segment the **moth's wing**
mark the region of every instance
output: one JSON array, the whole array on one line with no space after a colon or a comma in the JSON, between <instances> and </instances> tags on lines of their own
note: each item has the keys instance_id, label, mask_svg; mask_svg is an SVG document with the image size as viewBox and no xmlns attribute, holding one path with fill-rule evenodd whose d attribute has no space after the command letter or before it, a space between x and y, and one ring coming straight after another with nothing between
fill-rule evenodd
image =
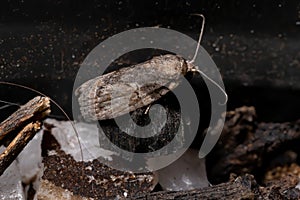
<instances>
[{"instance_id":1,"label":"moth's wing","mask_svg":"<svg viewBox=\"0 0 300 200\"><path fill-rule=\"evenodd\" d=\"M94 120L101 120L113 118L150 104L157 100L164 95L170 90L174 89L179 83L179 78L182 72L182 65L176 56L169 55L165 56L155 57L154 58L146 62L112 72L95 78L86 82L75 91L75 95L77 95L80 108L82 114L85 119ZM166 86L169 90L165 88Z\"/></svg>"},{"instance_id":2,"label":"moth's wing","mask_svg":"<svg viewBox=\"0 0 300 200\"><path fill-rule=\"evenodd\" d=\"M140 88L138 92L138 95L132 96L132 100L131 102L135 103L135 107L138 108L148 105L159 99L163 96L168 92L172 90L178 86L180 82L178 81L172 81L162 86L161 84L152 84L146 85Z\"/></svg>"},{"instance_id":3,"label":"moth's wing","mask_svg":"<svg viewBox=\"0 0 300 200\"><path fill-rule=\"evenodd\" d=\"M121 108L116 105L117 103L120 107L124 101L124 99L135 89L132 86L118 83L112 84L108 84L103 81L103 77L101 76L94 79L90 80L86 82L82 85L75 91L75 95L78 96L78 101L80 108L81 113L85 119L90 120L99 120L113 118L114 113L118 113Z\"/></svg>"},{"instance_id":4,"label":"moth's wing","mask_svg":"<svg viewBox=\"0 0 300 200\"><path fill-rule=\"evenodd\" d=\"M175 88L180 82L172 82L165 87L163 87L159 84L153 84L145 85L141 87L135 83L116 83L112 85L103 85L100 83L94 83L101 80L99 80L94 80L95 82L90 84L89 85L89 89L79 95L78 101L80 105L80 110L84 118L90 120L101 120L114 118L121 115L125 114L152 103L160 98L164 95L169 91ZM99 88L98 85L102 85Z\"/></svg>"},{"instance_id":5,"label":"moth's wing","mask_svg":"<svg viewBox=\"0 0 300 200\"><path fill-rule=\"evenodd\" d=\"M122 74L131 73L134 69L131 67L127 67L129 68L123 68L119 70L108 73L89 80L85 82L81 85L75 90L75 96L78 96L79 98L84 95L89 95L89 94L93 96L98 95L97 92L101 92L101 90L98 91L99 88L105 87L108 85L113 85L119 82L119 78L123 76Z\"/></svg>"}]
</instances>

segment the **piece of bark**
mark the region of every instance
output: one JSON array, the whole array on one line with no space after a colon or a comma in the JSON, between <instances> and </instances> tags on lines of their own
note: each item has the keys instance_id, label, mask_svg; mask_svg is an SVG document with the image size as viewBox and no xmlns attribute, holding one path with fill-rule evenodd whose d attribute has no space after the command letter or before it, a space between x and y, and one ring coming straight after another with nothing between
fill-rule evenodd
<instances>
[{"instance_id":1,"label":"piece of bark","mask_svg":"<svg viewBox=\"0 0 300 200\"><path fill-rule=\"evenodd\" d=\"M31 122L40 121L50 113L50 98L46 97L37 96L22 106L5 120L0 124L0 142L10 133L15 131L20 130L29 123Z\"/></svg>"},{"instance_id":2,"label":"piece of bark","mask_svg":"<svg viewBox=\"0 0 300 200\"><path fill-rule=\"evenodd\" d=\"M137 196L130 199L141 200L162 200L169 199L167 200L176 199L184 200L195 199L218 199L223 200L232 199L237 200L254 199L275 200L295 199L300 199L300 190L295 187L299 182L299 177L292 175L287 176L275 182L264 187L258 185L253 175L246 174L246 175L235 178L235 175L232 175L230 181L226 183L222 183L217 185L200 189L187 191L175 191L171 192L165 191L157 192L144 195Z\"/></svg>"},{"instance_id":3,"label":"piece of bark","mask_svg":"<svg viewBox=\"0 0 300 200\"><path fill-rule=\"evenodd\" d=\"M300 179L298 175L290 173L291 174L287 174L279 179L268 183L266 187L260 187L261 195L263 198L261 199L293 199L297 200L300 199L300 190L296 187L299 183Z\"/></svg>"},{"instance_id":4,"label":"piece of bark","mask_svg":"<svg viewBox=\"0 0 300 200\"><path fill-rule=\"evenodd\" d=\"M36 122L34 123L30 123L22 129L9 145L5 150L0 156L0 177L7 168L15 159L28 143L34 136L39 129L40 129L41 124L40 122Z\"/></svg>"},{"instance_id":5,"label":"piece of bark","mask_svg":"<svg viewBox=\"0 0 300 200\"><path fill-rule=\"evenodd\" d=\"M249 139L249 138L253 138L254 133L257 127L257 123L256 118L257 118L255 108L251 107L244 106L236 109L235 110L226 112L225 124L223 128L222 133L216 145L213 150L206 158L207 166L208 166L207 170L208 176L211 182L217 184L215 183L220 183L228 180L230 173L226 173L226 176L220 176L219 172L215 170L217 162L221 159L231 154L235 149L239 145L243 143Z\"/></svg>"},{"instance_id":6,"label":"piece of bark","mask_svg":"<svg viewBox=\"0 0 300 200\"><path fill-rule=\"evenodd\" d=\"M255 107L250 107L244 106L236 109L235 110L226 112L225 121L221 136L213 150L213 151L210 155L214 154L212 159L214 160L229 154L239 145L244 142L250 138L253 138L254 133L257 127L256 114ZM207 158L210 159L210 157Z\"/></svg>"},{"instance_id":7,"label":"piece of bark","mask_svg":"<svg viewBox=\"0 0 300 200\"><path fill-rule=\"evenodd\" d=\"M258 195L254 191L258 189L258 186L252 175L246 175L243 177L239 177L229 182L213 186L195 190L185 191L177 191L169 192L165 191L152 193L142 196L138 196L132 199L139 200L152 200L179 199L183 200L196 199L233 199L237 200L242 199L255 199Z\"/></svg>"},{"instance_id":8,"label":"piece of bark","mask_svg":"<svg viewBox=\"0 0 300 200\"><path fill-rule=\"evenodd\" d=\"M257 127L257 119L256 112L254 107L250 107L245 106L238 108L237 108L233 111L229 111L226 113L226 117L225 122L220 139L218 142L218 145L223 153L224 153L224 149L227 153L229 153L236 147L243 142L251 138L253 138L253 136Z\"/></svg>"},{"instance_id":9,"label":"piece of bark","mask_svg":"<svg viewBox=\"0 0 300 200\"><path fill-rule=\"evenodd\" d=\"M221 177L226 178L231 173L235 173L239 175L247 173L253 173L260 176L264 173L269 166L269 164L274 157L283 151L289 150L292 148L299 148L298 145L292 145L300 142L300 121L290 123L259 123L253 138L249 138L234 148L233 148L231 152L227 154L225 154L218 160L212 166L210 174L215 177Z\"/></svg>"},{"instance_id":10,"label":"piece of bark","mask_svg":"<svg viewBox=\"0 0 300 200\"><path fill-rule=\"evenodd\" d=\"M27 103L21 107L4 121L0 125L0 144L7 143L7 147L4 152L1 153L0 158L0 177L5 170L13 161L29 142L33 138L35 134L40 128L42 119L44 119L50 112L50 101L48 97L42 97L38 96L31 100Z\"/></svg>"},{"instance_id":11,"label":"piece of bark","mask_svg":"<svg viewBox=\"0 0 300 200\"><path fill-rule=\"evenodd\" d=\"M257 180L261 181L263 175L267 170L280 162L281 165L293 163L299 149L290 149L293 148L298 148L296 143L300 141L300 121L287 123L258 123L256 120L256 113L254 107L245 107L245 106L226 113L226 120L222 134L216 146L207 158L208 172L208 176L211 182L216 184L228 180L230 173L234 173L240 175L247 173L254 174Z\"/></svg>"}]
</instances>

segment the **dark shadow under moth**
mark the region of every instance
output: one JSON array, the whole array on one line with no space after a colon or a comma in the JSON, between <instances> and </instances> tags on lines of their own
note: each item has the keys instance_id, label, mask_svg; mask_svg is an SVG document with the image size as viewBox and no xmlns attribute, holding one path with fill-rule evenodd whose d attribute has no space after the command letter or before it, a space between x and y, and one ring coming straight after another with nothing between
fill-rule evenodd
<instances>
[{"instance_id":1,"label":"dark shadow under moth","mask_svg":"<svg viewBox=\"0 0 300 200\"><path fill-rule=\"evenodd\" d=\"M136 110L137 109L151 104L162 97L169 91L175 89L180 83L181 78L186 75L187 72L194 72L198 71L197 67L180 56L168 54L167 55L157 56L145 62L141 63L102 75L83 83L80 87L76 89L75 94L78 98L81 113L85 119L91 121L111 119Z\"/></svg>"}]
</instances>

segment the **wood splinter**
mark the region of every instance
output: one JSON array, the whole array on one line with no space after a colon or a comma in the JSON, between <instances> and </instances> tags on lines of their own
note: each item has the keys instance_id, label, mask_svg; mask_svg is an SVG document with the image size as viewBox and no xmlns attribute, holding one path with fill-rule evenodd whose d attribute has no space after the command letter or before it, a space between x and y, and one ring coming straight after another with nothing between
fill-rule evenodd
<instances>
[{"instance_id":1,"label":"wood splinter","mask_svg":"<svg viewBox=\"0 0 300 200\"><path fill-rule=\"evenodd\" d=\"M29 142L40 129L43 119L50 114L50 98L46 97L37 96L21 107L15 112L0 124L0 144L5 144L3 143L9 142L6 149L1 153L0 158L0 177L4 172Z\"/></svg>"}]
</instances>

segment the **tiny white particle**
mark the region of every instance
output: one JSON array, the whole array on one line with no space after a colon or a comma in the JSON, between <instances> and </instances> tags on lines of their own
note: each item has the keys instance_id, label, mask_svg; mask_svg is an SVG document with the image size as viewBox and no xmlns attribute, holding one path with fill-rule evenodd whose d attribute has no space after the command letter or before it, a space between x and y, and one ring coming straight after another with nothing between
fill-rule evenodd
<instances>
[{"instance_id":1,"label":"tiny white particle","mask_svg":"<svg viewBox=\"0 0 300 200\"><path fill-rule=\"evenodd\" d=\"M117 177L113 175L110 175L111 180L114 181L118 178Z\"/></svg>"},{"instance_id":2,"label":"tiny white particle","mask_svg":"<svg viewBox=\"0 0 300 200\"><path fill-rule=\"evenodd\" d=\"M95 180L94 176L87 176L89 180L87 181L90 183L94 180Z\"/></svg>"},{"instance_id":3,"label":"tiny white particle","mask_svg":"<svg viewBox=\"0 0 300 200\"><path fill-rule=\"evenodd\" d=\"M124 197L127 197L128 194L129 193L125 192L123 193Z\"/></svg>"},{"instance_id":4,"label":"tiny white particle","mask_svg":"<svg viewBox=\"0 0 300 200\"><path fill-rule=\"evenodd\" d=\"M55 150L51 150L49 151L48 152L48 156L52 156L57 155L57 152Z\"/></svg>"}]
</instances>

